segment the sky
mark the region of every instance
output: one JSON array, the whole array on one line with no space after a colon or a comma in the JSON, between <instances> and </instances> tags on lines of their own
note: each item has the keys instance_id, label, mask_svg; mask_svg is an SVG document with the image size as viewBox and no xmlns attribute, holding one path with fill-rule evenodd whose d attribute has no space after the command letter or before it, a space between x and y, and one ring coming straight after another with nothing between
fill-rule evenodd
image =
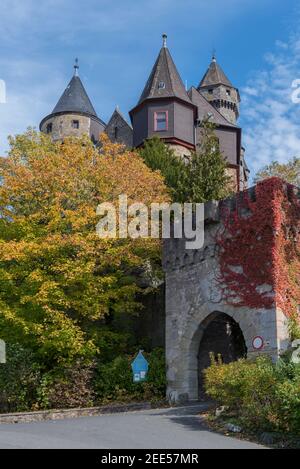
<instances>
[{"instance_id":1,"label":"sky","mask_svg":"<svg viewBox=\"0 0 300 469\"><path fill-rule=\"evenodd\" d=\"M125 117L137 102L161 46L161 34L168 33L168 46L183 80L189 86L198 84L209 64L214 48L218 61L234 85L239 88L242 98L239 124L243 129L243 143L246 149L246 160L253 176L258 169L274 160L283 162L294 156L300 156L300 104L293 103L291 99L293 81L300 78L300 9L298 0L200 0L138 0L86 0L82 2L67 0L0 0L0 154L4 156L8 148L7 136L25 131L28 126L38 127L40 120L52 110L72 76L75 56L79 58L79 73L99 117L107 122L117 104ZM1 103L1 85L6 84L6 103Z\"/></svg>"}]
</instances>

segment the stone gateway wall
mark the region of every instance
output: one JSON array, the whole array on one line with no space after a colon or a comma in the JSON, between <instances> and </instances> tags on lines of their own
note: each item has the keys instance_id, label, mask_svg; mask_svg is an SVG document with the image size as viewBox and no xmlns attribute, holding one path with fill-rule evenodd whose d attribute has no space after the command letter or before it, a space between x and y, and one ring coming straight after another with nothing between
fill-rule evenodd
<instances>
[{"instance_id":1,"label":"stone gateway wall","mask_svg":"<svg viewBox=\"0 0 300 469\"><path fill-rule=\"evenodd\" d=\"M297 191L276 178L271 182L266 182L234 197L220 202L210 202L205 204L205 244L200 250L185 250L185 239L170 239L164 241L163 256L163 265L166 276L166 356L167 364L168 396L171 401L179 402L198 399L202 368L207 361L209 352L220 353L225 357L224 361L246 355L250 358L264 353L276 360L281 352L285 351L289 345L287 322L288 311L284 308L277 272L283 269L279 255L288 236L281 238L278 232L280 223L278 212L287 213L293 203L300 213ZM268 218L263 212L260 226L257 218L253 227L251 218L260 206L265 207L266 213L272 213ZM290 290L295 296L286 299L287 303L292 304L300 303L300 296ZM232 257L228 271L224 267L223 262L226 257L226 248ZM234 234L234 222L240 230L243 223L250 231ZM295 232L299 233L300 227L297 219L289 219L293 226ZM264 249L264 256L259 252L255 253L255 246ZM231 220L232 233L228 231L228 220ZM294 259L285 259L286 262L293 265ZM225 276L226 272L232 272L233 284L230 276ZM263 343L261 349L256 349L261 339ZM232 244L236 243L236 255ZM266 271L266 265L270 266L270 271ZM205 331L211 331L211 336L207 335ZM250 287L247 292L247 281ZM207 356L203 357L203 349ZM284 230L290 233L286 226ZM240 292L237 285L241 285ZM256 281L255 270L258 276Z\"/></svg>"}]
</instances>

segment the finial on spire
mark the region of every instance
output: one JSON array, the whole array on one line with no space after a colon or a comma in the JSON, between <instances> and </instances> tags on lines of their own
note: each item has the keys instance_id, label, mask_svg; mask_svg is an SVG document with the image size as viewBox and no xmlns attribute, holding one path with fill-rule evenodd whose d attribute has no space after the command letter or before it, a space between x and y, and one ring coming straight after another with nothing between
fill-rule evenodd
<instances>
[{"instance_id":1,"label":"finial on spire","mask_svg":"<svg viewBox=\"0 0 300 469\"><path fill-rule=\"evenodd\" d=\"M167 46L167 35L165 32L162 36L163 40L163 47L166 48Z\"/></svg>"},{"instance_id":2,"label":"finial on spire","mask_svg":"<svg viewBox=\"0 0 300 469\"><path fill-rule=\"evenodd\" d=\"M213 48L212 55L212 62L216 62L216 50L217 49Z\"/></svg>"},{"instance_id":3,"label":"finial on spire","mask_svg":"<svg viewBox=\"0 0 300 469\"><path fill-rule=\"evenodd\" d=\"M75 58L74 71L74 76L78 76L78 71L79 67L78 62L78 58Z\"/></svg>"}]
</instances>

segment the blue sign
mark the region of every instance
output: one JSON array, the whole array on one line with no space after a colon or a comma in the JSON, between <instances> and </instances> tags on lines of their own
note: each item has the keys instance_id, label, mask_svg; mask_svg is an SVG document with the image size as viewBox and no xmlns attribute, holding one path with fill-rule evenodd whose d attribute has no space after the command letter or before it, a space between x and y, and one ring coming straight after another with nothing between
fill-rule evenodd
<instances>
[{"instance_id":1,"label":"blue sign","mask_svg":"<svg viewBox=\"0 0 300 469\"><path fill-rule=\"evenodd\" d=\"M148 371L149 365L147 361L143 355L141 349L138 354L135 358L131 365L133 373L133 382L142 382L146 380Z\"/></svg>"}]
</instances>

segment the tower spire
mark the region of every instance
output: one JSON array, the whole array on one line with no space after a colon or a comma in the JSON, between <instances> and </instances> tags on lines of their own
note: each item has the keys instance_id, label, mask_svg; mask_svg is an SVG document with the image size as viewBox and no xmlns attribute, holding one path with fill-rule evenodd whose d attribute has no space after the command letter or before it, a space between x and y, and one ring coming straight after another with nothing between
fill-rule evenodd
<instances>
[{"instance_id":1,"label":"tower spire","mask_svg":"<svg viewBox=\"0 0 300 469\"><path fill-rule=\"evenodd\" d=\"M212 55L212 62L216 63L217 62L216 57L216 50L217 49L213 48Z\"/></svg>"},{"instance_id":2,"label":"tower spire","mask_svg":"<svg viewBox=\"0 0 300 469\"><path fill-rule=\"evenodd\" d=\"M162 34L163 43L163 47L166 48L167 48L167 34L165 33Z\"/></svg>"},{"instance_id":3,"label":"tower spire","mask_svg":"<svg viewBox=\"0 0 300 469\"><path fill-rule=\"evenodd\" d=\"M216 59L216 53L214 48L212 55L212 60L205 74L199 84L197 89L230 123L235 125L239 115L239 107L240 97L237 88L235 88L227 77Z\"/></svg>"},{"instance_id":4,"label":"tower spire","mask_svg":"<svg viewBox=\"0 0 300 469\"><path fill-rule=\"evenodd\" d=\"M78 58L75 58L74 71L74 76L78 76L79 75L78 70L79 69Z\"/></svg>"}]
</instances>

